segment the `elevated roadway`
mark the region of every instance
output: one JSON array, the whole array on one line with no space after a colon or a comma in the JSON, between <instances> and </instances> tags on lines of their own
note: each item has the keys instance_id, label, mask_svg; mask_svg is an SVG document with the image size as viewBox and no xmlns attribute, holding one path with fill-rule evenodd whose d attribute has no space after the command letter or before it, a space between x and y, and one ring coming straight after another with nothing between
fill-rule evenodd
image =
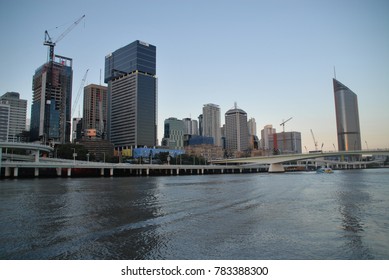
<instances>
[{"instance_id":1,"label":"elevated roadway","mask_svg":"<svg viewBox=\"0 0 389 280\"><path fill-rule=\"evenodd\" d=\"M327 157L335 157L363 155L385 155L389 156L389 149L384 149L382 150L371 150L349 151L325 152L299 154L275 155L269 156L251 157L241 158L227 159L213 160L211 164L254 164L265 164L270 165L269 172L284 172L285 170L282 164L283 163L305 160L312 159Z\"/></svg>"}]
</instances>

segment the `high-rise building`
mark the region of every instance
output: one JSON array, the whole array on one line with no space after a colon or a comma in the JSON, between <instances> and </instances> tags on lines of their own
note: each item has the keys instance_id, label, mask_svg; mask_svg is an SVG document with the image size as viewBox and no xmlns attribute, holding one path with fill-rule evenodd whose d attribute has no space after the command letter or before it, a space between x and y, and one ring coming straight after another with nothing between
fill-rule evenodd
<instances>
[{"instance_id":1,"label":"high-rise building","mask_svg":"<svg viewBox=\"0 0 389 280\"><path fill-rule=\"evenodd\" d=\"M150 44L137 40L130 44L117 50L105 57L105 82L108 83L108 114L107 133L112 143L118 148L132 146L155 146L157 142L157 88L156 65L156 47Z\"/></svg>"},{"instance_id":2,"label":"high-rise building","mask_svg":"<svg viewBox=\"0 0 389 280\"><path fill-rule=\"evenodd\" d=\"M203 107L203 112L202 127L203 131L202 136L214 137L214 144L217 146L221 146L221 128L220 115L221 115L219 106L214 104L205 104Z\"/></svg>"},{"instance_id":3,"label":"high-rise building","mask_svg":"<svg viewBox=\"0 0 389 280\"><path fill-rule=\"evenodd\" d=\"M36 70L33 79L33 94L31 112L31 116L30 137L31 141L40 141L44 143L50 142L59 143L66 143L70 141L71 123L72 78L73 74L72 69L72 59L57 55L55 55L55 59L51 62L47 62Z\"/></svg>"},{"instance_id":4,"label":"high-rise building","mask_svg":"<svg viewBox=\"0 0 389 280\"><path fill-rule=\"evenodd\" d=\"M165 120L164 125L164 137L162 141L162 146L168 147L171 149L183 149L184 147L184 138L185 128L184 121L180 120L176 118L170 118Z\"/></svg>"},{"instance_id":5,"label":"high-rise building","mask_svg":"<svg viewBox=\"0 0 389 280\"><path fill-rule=\"evenodd\" d=\"M236 151L240 152L245 151L249 148L249 135L247 121L247 113L241 109L237 108L236 103L234 108L229 110L225 114L225 126L226 148L227 150Z\"/></svg>"},{"instance_id":6,"label":"high-rise building","mask_svg":"<svg viewBox=\"0 0 389 280\"><path fill-rule=\"evenodd\" d=\"M270 148L269 142L271 138L272 140L272 135L276 133L276 129L273 128L272 125L266 125L261 131L261 148L265 150L269 150Z\"/></svg>"},{"instance_id":7,"label":"high-rise building","mask_svg":"<svg viewBox=\"0 0 389 280\"><path fill-rule=\"evenodd\" d=\"M248 127L249 135L257 136L255 135L257 135L257 131L255 118L250 118L248 121Z\"/></svg>"},{"instance_id":8,"label":"high-rise building","mask_svg":"<svg viewBox=\"0 0 389 280\"><path fill-rule=\"evenodd\" d=\"M203 114L200 114L198 117L199 134L201 136L203 136Z\"/></svg>"},{"instance_id":9,"label":"high-rise building","mask_svg":"<svg viewBox=\"0 0 389 280\"><path fill-rule=\"evenodd\" d=\"M108 108L108 104L107 100L108 94L107 95L108 87L94 84L90 84L84 88L83 111L83 130L91 129L96 131L97 137L101 139L105 139L107 123Z\"/></svg>"},{"instance_id":10,"label":"high-rise building","mask_svg":"<svg viewBox=\"0 0 389 280\"><path fill-rule=\"evenodd\" d=\"M292 131L290 132L284 132L276 133L272 135L269 140L269 149L273 151L278 150L280 153L285 154L289 154L302 153L301 133L299 132Z\"/></svg>"},{"instance_id":11,"label":"high-rise building","mask_svg":"<svg viewBox=\"0 0 389 280\"><path fill-rule=\"evenodd\" d=\"M198 124L197 120L193 120L190 118L184 118L183 121L185 126L185 130L184 134L193 135L199 135Z\"/></svg>"},{"instance_id":12,"label":"high-rise building","mask_svg":"<svg viewBox=\"0 0 389 280\"><path fill-rule=\"evenodd\" d=\"M77 117L79 118L73 118L72 123L72 142L75 142L76 140L80 140L82 136L82 120L84 119Z\"/></svg>"},{"instance_id":13,"label":"high-rise building","mask_svg":"<svg viewBox=\"0 0 389 280\"><path fill-rule=\"evenodd\" d=\"M0 103L10 104L10 113L9 130L8 141L18 141L18 135L23 132L26 128L27 101L27 100L20 99L20 94L16 92L8 92L0 97Z\"/></svg>"},{"instance_id":14,"label":"high-rise building","mask_svg":"<svg viewBox=\"0 0 389 280\"><path fill-rule=\"evenodd\" d=\"M10 105L4 103L4 104L0 102L0 142L6 142L8 141L9 133L10 113ZM1 149L0 147L0 151L1 153Z\"/></svg>"},{"instance_id":15,"label":"high-rise building","mask_svg":"<svg viewBox=\"0 0 389 280\"><path fill-rule=\"evenodd\" d=\"M339 151L344 151L361 150L361 140L359 120L358 106L357 95L344 85L337 80L333 78L334 97L335 101L336 119L337 126L338 148Z\"/></svg>"}]
</instances>

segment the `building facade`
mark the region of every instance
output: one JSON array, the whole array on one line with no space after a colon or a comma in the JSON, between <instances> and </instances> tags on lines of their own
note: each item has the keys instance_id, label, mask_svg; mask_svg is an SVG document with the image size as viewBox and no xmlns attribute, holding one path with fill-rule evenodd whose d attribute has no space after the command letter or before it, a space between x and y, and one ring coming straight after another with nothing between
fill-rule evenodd
<instances>
[{"instance_id":1,"label":"building facade","mask_svg":"<svg viewBox=\"0 0 389 280\"><path fill-rule=\"evenodd\" d=\"M30 137L31 141L39 141L43 143L70 143L71 124L72 81L73 74L72 67L72 59L56 55L54 61L46 63L37 69L33 78L33 94L31 112Z\"/></svg>"},{"instance_id":2,"label":"building facade","mask_svg":"<svg viewBox=\"0 0 389 280\"><path fill-rule=\"evenodd\" d=\"M190 118L184 118L183 120L185 127L185 133L183 134L192 135L199 135L198 122L197 120L193 120Z\"/></svg>"},{"instance_id":3,"label":"building facade","mask_svg":"<svg viewBox=\"0 0 389 280\"><path fill-rule=\"evenodd\" d=\"M72 121L72 142L74 143L76 141L81 139L82 135L82 123L83 119L78 117L79 118L73 118Z\"/></svg>"},{"instance_id":4,"label":"building facade","mask_svg":"<svg viewBox=\"0 0 389 280\"><path fill-rule=\"evenodd\" d=\"M202 123L202 136L213 137L214 139L214 144L217 146L221 146L221 124L220 117L221 115L219 106L214 104L206 104L203 106Z\"/></svg>"},{"instance_id":5,"label":"building facade","mask_svg":"<svg viewBox=\"0 0 389 280\"><path fill-rule=\"evenodd\" d=\"M184 148L184 140L185 126L184 121L180 120L176 118L170 118L165 120L164 125L164 137L162 141L162 146L167 147L171 149L177 149L179 150Z\"/></svg>"},{"instance_id":6,"label":"building facade","mask_svg":"<svg viewBox=\"0 0 389 280\"><path fill-rule=\"evenodd\" d=\"M248 121L248 129L249 135L256 136L257 134L257 130L255 118L250 118Z\"/></svg>"},{"instance_id":7,"label":"building facade","mask_svg":"<svg viewBox=\"0 0 389 280\"><path fill-rule=\"evenodd\" d=\"M26 130L26 126L27 104L27 100L20 99L20 94L16 92L8 92L0 97L0 103L6 104L10 104L10 113L9 128L8 141L19 141L19 134Z\"/></svg>"},{"instance_id":8,"label":"building facade","mask_svg":"<svg viewBox=\"0 0 389 280\"><path fill-rule=\"evenodd\" d=\"M105 82L108 83L108 110L107 135L116 148L132 146L155 146L157 141L157 88L156 65L156 47L150 44L137 40L130 44L117 50L105 57Z\"/></svg>"},{"instance_id":9,"label":"building facade","mask_svg":"<svg viewBox=\"0 0 389 280\"><path fill-rule=\"evenodd\" d=\"M286 154L293 154L302 153L302 149L301 134L300 132L290 131L292 132L286 132L276 133L272 135L269 140L269 149L272 151L277 151L277 153Z\"/></svg>"},{"instance_id":10,"label":"building facade","mask_svg":"<svg viewBox=\"0 0 389 280\"><path fill-rule=\"evenodd\" d=\"M249 146L249 134L247 122L247 113L241 109L239 109L235 104L235 108L228 110L225 114L225 127L226 149L232 151L242 152L248 150Z\"/></svg>"},{"instance_id":11,"label":"building facade","mask_svg":"<svg viewBox=\"0 0 389 280\"><path fill-rule=\"evenodd\" d=\"M9 104L1 103L0 101L0 142L7 142L9 137L9 132L10 114L10 106Z\"/></svg>"},{"instance_id":12,"label":"building facade","mask_svg":"<svg viewBox=\"0 0 389 280\"><path fill-rule=\"evenodd\" d=\"M96 131L97 137L101 139L105 139L106 135L105 131L106 131L108 115L108 87L94 84L90 84L84 88L83 111L83 130L91 129Z\"/></svg>"},{"instance_id":13,"label":"building facade","mask_svg":"<svg viewBox=\"0 0 389 280\"><path fill-rule=\"evenodd\" d=\"M260 145L263 150L268 150L270 149L270 145L269 143L272 138L272 135L276 133L276 129L271 125L266 125L261 131L261 145Z\"/></svg>"},{"instance_id":14,"label":"building facade","mask_svg":"<svg viewBox=\"0 0 389 280\"><path fill-rule=\"evenodd\" d=\"M361 150L361 140L359 120L358 105L357 95L353 92L347 87L335 79L333 79L334 96L335 102L336 119L337 127L338 149L340 151L344 151Z\"/></svg>"}]
</instances>

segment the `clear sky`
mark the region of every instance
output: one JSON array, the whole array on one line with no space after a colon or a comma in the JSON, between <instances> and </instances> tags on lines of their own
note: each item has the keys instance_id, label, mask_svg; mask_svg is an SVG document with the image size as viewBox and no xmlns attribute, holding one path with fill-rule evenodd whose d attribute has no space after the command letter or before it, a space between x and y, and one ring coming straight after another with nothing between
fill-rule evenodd
<instances>
[{"instance_id":1,"label":"clear sky","mask_svg":"<svg viewBox=\"0 0 389 280\"><path fill-rule=\"evenodd\" d=\"M220 105L223 124L225 112L233 107L235 101L250 117L256 118L258 134L265 125L272 124L278 131L282 131L280 124L283 120L293 117L285 126L286 131L298 131L302 133L303 148L315 149L310 129L312 129L319 144L324 143L323 150L333 150L333 144L337 145L335 114L332 80L336 66L336 78L358 95L361 135L363 148L389 148L389 0L379 0L272 1L226 0L188 0L110 1L0 0L0 29L1 41L0 94L10 91L18 91L23 99L27 99L30 113L32 90L32 77L36 69L47 60L47 48L43 43L45 29L55 39L78 18L84 14L86 18L56 45L55 52L60 55L73 58L73 101L79 90L85 71L89 69L86 85L100 82L100 68L104 74L104 59L107 54L138 39L157 46L158 104L158 133L160 142L163 131L163 121L169 117L185 118L190 117L196 119L202 112L203 104L212 103ZM77 107L82 106L82 96Z\"/></svg>"}]
</instances>

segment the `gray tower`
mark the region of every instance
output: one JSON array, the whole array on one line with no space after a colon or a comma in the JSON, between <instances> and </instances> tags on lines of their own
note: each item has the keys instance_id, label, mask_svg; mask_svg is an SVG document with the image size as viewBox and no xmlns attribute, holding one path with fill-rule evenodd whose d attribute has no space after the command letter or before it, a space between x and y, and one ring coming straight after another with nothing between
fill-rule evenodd
<instances>
[{"instance_id":1,"label":"gray tower","mask_svg":"<svg viewBox=\"0 0 389 280\"><path fill-rule=\"evenodd\" d=\"M20 99L20 94L16 92L8 92L0 97L0 103L6 104L10 104L10 115L9 128L8 141L19 141L18 136L21 133L26 130L26 124L27 104L27 100Z\"/></svg>"},{"instance_id":2,"label":"gray tower","mask_svg":"<svg viewBox=\"0 0 389 280\"><path fill-rule=\"evenodd\" d=\"M334 94L335 102L336 118L337 126L338 148L339 151L346 151L361 150L361 141L359 119L358 106L357 95L353 92L347 87L335 79L333 79Z\"/></svg>"},{"instance_id":3,"label":"gray tower","mask_svg":"<svg viewBox=\"0 0 389 280\"><path fill-rule=\"evenodd\" d=\"M249 147L249 134L247 120L247 113L241 109L237 108L236 104L234 105L236 106L225 113L225 128L226 144L226 148L235 151L239 151L239 152L247 150Z\"/></svg>"}]
</instances>

